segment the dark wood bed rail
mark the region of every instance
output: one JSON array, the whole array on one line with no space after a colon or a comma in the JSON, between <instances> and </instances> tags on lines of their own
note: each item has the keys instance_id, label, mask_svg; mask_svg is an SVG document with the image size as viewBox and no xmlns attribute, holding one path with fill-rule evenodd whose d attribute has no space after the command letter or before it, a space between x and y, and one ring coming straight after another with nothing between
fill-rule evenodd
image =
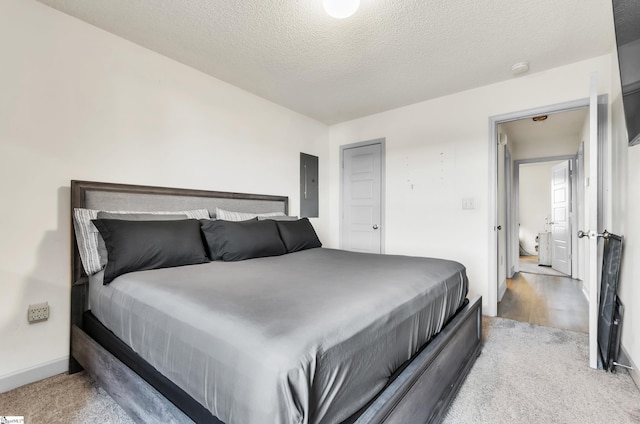
<instances>
[{"instance_id":1,"label":"dark wood bed rail","mask_svg":"<svg viewBox=\"0 0 640 424\"><path fill-rule=\"evenodd\" d=\"M358 424L435 424L443 420L450 405L472 367L482 348L482 318L481 297L477 297L466 305L451 321L405 368L387 388L354 420L347 422ZM71 336L74 341L71 351L93 379L97 381L136 422L151 424L162 422L192 422L181 410L164 397L162 392L152 386L77 326L73 325ZM220 422L214 416L201 423ZM128 393L137 393L129 397Z\"/></svg>"}]
</instances>

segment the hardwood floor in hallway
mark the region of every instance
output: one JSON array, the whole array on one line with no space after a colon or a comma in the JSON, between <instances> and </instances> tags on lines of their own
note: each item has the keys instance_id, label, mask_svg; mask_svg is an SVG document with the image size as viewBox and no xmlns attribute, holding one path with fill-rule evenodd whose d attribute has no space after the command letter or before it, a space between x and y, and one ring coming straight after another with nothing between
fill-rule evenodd
<instances>
[{"instance_id":1,"label":"hardwood floor in hallway","mask_svg":"<svg viewBox=\"0 0 640 424\"><path fill-rule=\"evenodd\" d=\"M515 274L513 279L507 279L507 290L502 300L498 305L498 316L523 322L588 333L588 303L582 291L582 281L564 277L526 273L521 272Z\"/></svg>"},{"instance_id":2,"label":"hardwood floor in hallway","mask_svg":"<svg viewBox=\"0 0 640 424\"><path fill-rule=\"evenodd\" d=\"M549 266L540 266L538 263L538 256L519 256L519 266L520 272L538 274L551 275L553 276L568 277L569 275L560 272L556 270Z\"/></svg>"}]
</instances>

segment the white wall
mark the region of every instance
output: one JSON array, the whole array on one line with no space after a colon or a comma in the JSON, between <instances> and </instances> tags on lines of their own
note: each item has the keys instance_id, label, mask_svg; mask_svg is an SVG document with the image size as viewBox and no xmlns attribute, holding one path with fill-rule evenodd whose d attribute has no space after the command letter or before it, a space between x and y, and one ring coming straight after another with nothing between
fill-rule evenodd
<instances>
[{"instance_id":1,"label":"white wall","mask_svg":"<svg viewBox=\"0 0 640 424\"><path fill-rule=\"evenodd\" d=\"M612 223L611 232L624 236L622 263L618 294L625 307L622 330L622 345L636 367L636 371L632 375L636 378L636 383L640 386L640 374L637 367L640 366L640 222L640 195L640 145L628 147L628 138L624 119L617 57L613 54L612 61L613 88L611 112L612 141L611 152L613 165L612 170L612 214Z\"/></svg>"},{"instance_id":2,"label":"white wall","mask_svg":"<svg viewBox=\"0 0 640 424\"><path fill-rule=\"evenodd\" d=\"M339 240L339 145L386 137L386 252L451 258L464 263L469 271L471 295L483 295L486 308L489 268L487 248L494 233L488 214L489 177L488 140L490 116L580 99L588 97L590 72L599 72L601 93L610 90L611 55L600 57L427 101L332 126L330 130L330 187L331 219L330 242L337 247ZM474 198L478 207L474 210L462 210L461 203L462 198Z\"/></svg>"},{"instance_id":3,"label":"white wall","mask_svg":"<svg viewBox=\"0 0 640 424\"><path fill-rule=\"evenodd\" d=\"M519 178L519 240L527 251L535 255L536 236L541 232L550 231L550 227L546 224L551 220L551 170L553 166L559 162L549 162L526 164L520 165Z\"/></svg>"},{"instance_id":4,"label":"white wall","mask_svg":"<svg viewBox=\"0 0 640 424\"><path fill-rule=\"evenodd\" d=\"M0 6L0 194L3 204L0 233L0 378L67 356L69 343L70 241L69 180L74 179L284 195L289 195L291 212L297 215L299 204L299 155L300 151L320 156L321 218L314 221L321 239L328 239L328 200L324 186L328 181L328 127L234 87L31 0L1 1ZM31 325L26 322L28 304L47 300L52 307L49 321Z\"/></svg>"},{"instance_id":5,"label":"white wall","mask_svg":"<svg viewBox=\"0 0 640 424\"><path fill-rule=\"evenodd\" d=\"M636 374L636 383L640 385L638 366L640 366L640 240L640 224L637 219L640 215L640 197L638 193L640 185L640 145L636 145L628 149L627 165L628 173L626 185L626 195L623 191L622 197L626 197L626 208L620 210L624 216L619 228L614 227L613 231L624 235L624 246L619 291L620 298L625 307L625 315L623 321L622 346L635 364Z\"/></svg>"}]
</instances>

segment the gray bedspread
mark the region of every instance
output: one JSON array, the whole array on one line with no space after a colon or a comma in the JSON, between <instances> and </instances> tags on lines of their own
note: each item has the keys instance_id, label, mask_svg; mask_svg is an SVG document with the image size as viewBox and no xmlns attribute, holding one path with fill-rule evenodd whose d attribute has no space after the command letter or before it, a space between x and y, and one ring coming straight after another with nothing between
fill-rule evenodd
<instances>
[{"instance_id":1,"label":"gray bedspread","mask_svg":"<svg viewBox=\"0 0 640 424\"><path fill-rule=\"evenodd\" d=\"M120 276L107 286L101 284L101 272L90 281L90 305L94 315L143 358L227 424L304 423L338 423L352 415L380 391L394 371L440 330L463 302L468 288L465 268L457 262L436 259L386 255L374 255L318 248L276 257L253 259L240 262L221 262L131 273Z\"/></svg>"}]
</instances>

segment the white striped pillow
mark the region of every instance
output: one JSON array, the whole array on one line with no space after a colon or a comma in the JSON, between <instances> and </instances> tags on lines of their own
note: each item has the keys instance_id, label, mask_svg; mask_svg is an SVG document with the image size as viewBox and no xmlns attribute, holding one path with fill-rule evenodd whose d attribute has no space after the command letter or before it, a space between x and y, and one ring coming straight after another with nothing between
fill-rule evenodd
<instances>
[{"instance_id":1,"label":"white striped pillow","mask_svg":"<svg viewBox=\"0 0 640 424\"><path fill-rule=\"evenodd\" d=\"M79 252L85 272L89 275L93 275L102 269L98 246L98 238L100 235L97 229L90 220L97 219L98 210L79 208L74 208L74 228ZM191 219L209 219L209 214L207 209L200 209L199 210L179 211L153 211L149 212L135 211L103 211L116 214L130 214L181 215L185 215Z\"/></svg>"},{"instance_id":2,"label":"white striped pillow","mask_svg":"<svg viewBox=\"0 0 640 424\"><path fill-rule=\"evenodd\" d=\"M281 216L286 215L282 212L258 213L250 213L227 211L216 207L216 218L221 220L232 221L243 221L253 219L258 217Z\"/></svg>"}]
</instances>

